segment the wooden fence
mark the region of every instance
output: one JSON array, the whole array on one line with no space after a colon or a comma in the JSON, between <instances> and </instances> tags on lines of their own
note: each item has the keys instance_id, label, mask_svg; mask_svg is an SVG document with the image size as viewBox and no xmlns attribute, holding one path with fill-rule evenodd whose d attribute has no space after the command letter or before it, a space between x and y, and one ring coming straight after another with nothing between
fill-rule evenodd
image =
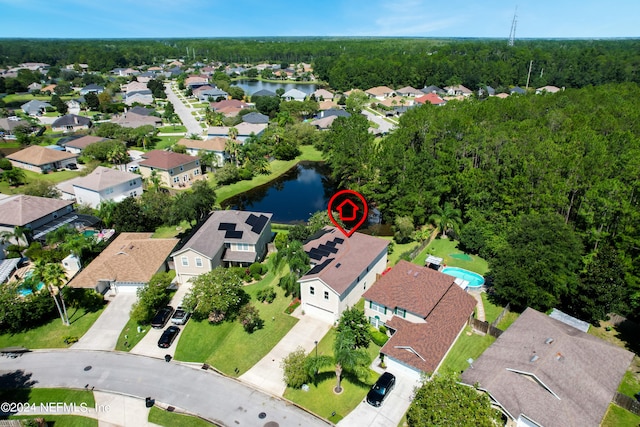
<instances>
[{"instance_id":1,"label":"wooden fence","mask_svg":"<svg viewBox=\"0 0 640 427\"><path fill-rule=\"evenodd\" d=\"M503 331L485 321L483 321L473 318L472 317L469 321L470 326L476 331L484 334L488 334L494 337L498 338L503 332Z\"/></svg>"},{"instance_id":2,"label":"wooden fence","mask_svg":"<svg viewBox=\"0 0 640 427\"><path fill-rule=\"evenodd\" d=\"M432 231L432 232L427 239L426 239L417 247L413 250L411 251L409 256L411 260L415 259L426 247L427 246L431 243L438 234L438 230L437 228ZM424 260L422 260L420 265L424 265Z\"/></svg>"},{"instance_id":3,"label":"wooden fence","mask_svg":"<svg viewBox=\"0 0 640 427\"><path fill-rule=\"evenodd\" d=\"M510 304L507 304L507 305L497 317L491 324L491 325L495 327L503 318L510 310Z\"/></svg>"},{"instance_id":4,"label":"wooden fence","mask_svg":"<svg viewBox=\"0 0 640 427\"><path fill-rule=\"evenodd\" d=\"M623 394L617 392L614 396L613 402L619 406L635 414L640 416L640 403L635 399Z\"/></svg>"}]
</instances>

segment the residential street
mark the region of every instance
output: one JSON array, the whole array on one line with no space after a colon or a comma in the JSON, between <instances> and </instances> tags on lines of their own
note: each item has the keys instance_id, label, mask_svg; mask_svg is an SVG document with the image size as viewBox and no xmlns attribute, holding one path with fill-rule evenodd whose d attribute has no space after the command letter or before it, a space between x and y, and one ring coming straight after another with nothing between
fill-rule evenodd
<instances>
[{"instance_id":1,"label":"residential street","mask_svg":"<svg viewBox=\"0 0 640 427\"><path fill-rule=\"evenodd\" d=\"M379 130L385 134L389 132L396 127L396 126L383 118L382 116L374 114L366 109L362 109L362 114L366 116L368 120L375 123L379 125Z\"/></svg>"},{"instance_id":2,"label":"residential street","mask_svg":"<svg viewBox=\"0 0 640 427\"><path fill-rule=\"evenodd\" d=\"M284 400L263 393L232 379L207 371L177 363L124 353L80 350L45 351L27 353L17 358L0 358L0 376L21 370L29 381L34 381L37 387L93 388L100 391L108 391L142 397L150 397L162 403L174 406L226 426L251 426L264 425L297 426L329 426L329 423L310 414Z\"/></svg>"},{"instance_id":3,"label":"residential street","mask_svg":"<svg viewBox=\"0 0 640 427\"><path fill-rule=\"evenodd\" d=\"M186 106L173 90L171 83L170 83L165 86L165 91L167 95L167 99L173 104L175 112L180 118L183 124L187 129L186 135L192 134L201 135L203 134L203 129L192 114L192 108Z\"/></svg>"}]
</instances>

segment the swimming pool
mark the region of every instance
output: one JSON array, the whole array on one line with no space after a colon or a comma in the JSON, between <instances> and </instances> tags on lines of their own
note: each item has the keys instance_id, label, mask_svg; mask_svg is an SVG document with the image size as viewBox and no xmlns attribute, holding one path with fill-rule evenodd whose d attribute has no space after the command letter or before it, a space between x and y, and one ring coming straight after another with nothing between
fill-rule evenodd
<instances>
[{"instance_id":1,"label":"swimming pool","mask_svg":"<svg viewBox=\"0 0 640 427\"><path fill-rule=\"evenodd\" d=\"M458 278L460 278L468 282L469 282L468 287L473 288L478 288L482 286L485 282L484 277L478 274L461 268L455 267L446 267L441 270L442 273Z\"/></svg>"}]
</instances>

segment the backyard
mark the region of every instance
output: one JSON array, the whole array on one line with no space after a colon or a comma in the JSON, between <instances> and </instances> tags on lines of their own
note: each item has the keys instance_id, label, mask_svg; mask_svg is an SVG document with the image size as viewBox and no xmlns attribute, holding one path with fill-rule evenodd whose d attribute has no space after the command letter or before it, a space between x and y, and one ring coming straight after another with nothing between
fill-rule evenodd
<instances>
[{"instance_id":1,"label":"backyard","mask_svg":"<svg viewBox=\"0 0 640 427\"><path fill-rule=\"evenodd\" d=\"M443 258L443 262L446 266L462 268L483 275L487 273L488 269L488 263L483 259L476 255L466 254L457 248L459 242L446 238L435 238L412 262L419 265L424 265L425 260L428 255L432 255L438 257Z\"/></svg>"}]
</instances>

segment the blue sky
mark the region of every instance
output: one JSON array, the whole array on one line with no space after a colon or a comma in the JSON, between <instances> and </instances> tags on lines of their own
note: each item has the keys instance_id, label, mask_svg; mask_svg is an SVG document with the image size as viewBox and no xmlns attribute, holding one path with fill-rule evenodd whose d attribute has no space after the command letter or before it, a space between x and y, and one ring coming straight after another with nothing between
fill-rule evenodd
<instances>
[{"instance_id":1,"label":"blue sky","mask_svg":"<svg viewBox=\"0 0 640 427\"><path fill-rule=\"evenodd\" d=\"M508 39L514 13L517 5L517 38L584 38L639 37L640 0L528 0L524 1L484 0L328 0L320 1L178 0L0 0L1 16L0 37L78 38L195 37L322 36L492 37Z\"/></svg>"}]
</instances>

